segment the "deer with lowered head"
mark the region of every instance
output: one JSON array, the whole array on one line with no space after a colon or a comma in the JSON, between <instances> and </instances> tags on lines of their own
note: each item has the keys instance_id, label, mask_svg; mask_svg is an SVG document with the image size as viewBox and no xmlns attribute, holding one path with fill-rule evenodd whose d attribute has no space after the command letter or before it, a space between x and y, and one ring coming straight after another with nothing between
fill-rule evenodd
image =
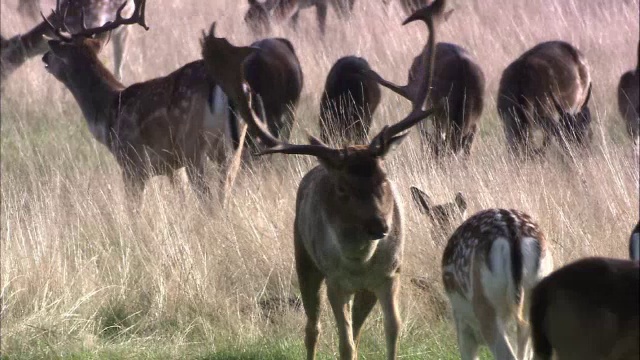
<instances>
[{"instance_id":1,"label":"deer with lowered head","mask_svg":"<svg viewBox=\"0 0 640 360\"><path fill-rule=\"evenodd\" d=\"M636 261L595 257L576 261L557 270L540 282L533 290L530 313L531 331L535 360L567 359L596 360L628 360L637 359L640 355L640 290L640 264Z\"/></svg>"},{"instance_id":2,"label":"deer with lowered head","mask_svg":"<svg viewBox=\"0 0 640 360\"><path fill-rule=\"evenodd\" d=\"M17 69L29 59L45 53L49 50L46 37L53 38L55 35L48 23L57 23L64 13L64 24L60 24L68 33L78 33L85 27L97 27L108 21L113 21L118 13L128 18L133 14L134 0L63 0L57 2L57 9L55 13L61 16L51 15L25 34L16 35L9 39L1 38L0 70L0 79L5 80ZM105 32L95 35L103 45L110 37L113 44L114 58L114 72L116 80L122 79L123 62L126 50L129 29L127 26L113 29L112 34Z\"/></svg>"},{"instance_id":3,"label":"deer with lowered head","mask_svg":"<svg viewBox=\"0 0 640 360\"><path fill-rule=\"evenodd\" d=\"M591 115L588 103L590 98L592 85L587 61L583 54L571 44L561 41L551 41L541 43L530 49L513 62L503 71L498 91L497 108L503 124L508 146L514 154L519 156L542 155L553 139L567 152L569 145L588 146L592 138ZM543 144L536 148L533 139L535 129L540 129L543 134Z\"/></svg>"},{"instance_id":4,"label":"deer with lowered head","mask_svg":"<svg viewBox=\"0 0 640 360\"><path fill-rule=\"evenodd\" d=\"M320 104L320 139L325 143L332 141L339 144L342 140L347 143L361 143L366 140L372 121L372 116L379 104L381 95L380 86L374 81L363 76L362 73L371 69L368 63L364 58L353 56L347 56L339 59L332 67L327 77L324 90Z\"/></svg>"},{"instance_id":5,"label":"deer with lowered head","mask_svg":"<svg viewBox=\"0 0 640 360\"><path fill-rule=\"evenodd\" d=\"M638 49L636 69L625 72L621 77L618 86L617 94L619 111L622 116L626 126L627 131L632 138L635 144L640 143L640 41L638 44Z\"/></svg>"},{"instance_id":6,"label":"deer with lowered head","mask_svg":"<svg viewBox=\"0 0 640 360\"><path fill-rule=\"evenodd\" d=\"M442 256L442 280L452 308L460 353L463 360L477 359L478 346L486 342L495 359L526 359L529 351L528 305L533 287L552 270L552 258L544 234L530 216L520 211L501 209L488 209L479 212L469 218L458 227L449 239ZM509 340L509 329L512 324L516 325L516 345L515 350Z\"/></svg>"},{"instance_id":7,"label":"deer with lowered head","mask_svg":"<svg viewBox=\"0 0 640 360\"><path fill-rule=\"evenodd\" d=\"M383 157L407 135L406 131L432 113L432 109L425 111L421 109L427 89L423 89L414 102L412 112L400 122L383 128L368 145L358 145L337 149L329 147L311 136L309 145L291 144L273 137L264 124L252 110L243 90L241 73L221 72L218 67L226 53L249 54L254 50L247 47L235 47L223 38L216 38L211 30L203 41L203 56L213 77L218 80L228 96L238 100L238 113L247 120L249 126L259 131L261 140L265 148L260 154L282 153L316 156L320 164L308 172L301 181L297 194L294 227L294 242L296 265L302 300L307 318L305 341L308 359L315 359L320 330L321 288L326 281L328 297L338 325L340 344L340 359L356 359L357 344L364 321L376 303L380 302L384 316L388 360L396 358L400 322L397 305L399 285L399 272L403 251L403 234L401 210L392 181L388 177L383 167ZM433 22L443 14L432 7L425 7L412 15L410 21L423 20L432 28Z\"/></svg>"},{"instance_id":8,"label":"deer with lowered head","mask_svg":"<svg viewBox=\"0 0 640 360\"><path fill-rule=\"evenodd\" d=\"M297 28L300 11L308 8L315 7L318 25L322 35L325 35L326 25L326 18L329 4L332 5L337 15L342 19L347 18L353 9L355 0L267 0L263 1L257 0L248 0L249 4L249 8L244 17L244 21L252 32L257 36L261 36L270 33L272 23L281 23L289 20L294 28Z\"/></svg>"},{"instance_id":9,"label":"deer with lowered head","mask_svg":"<svg viewBox=\"0 0 640 360\"><path fill-rule=\"evenodd\" d=\"M50 50L43 57L46 69L67 87L76 100L94 137L109 149L122 169L127 197L139 205L147 181L151 176L166 175L172 178L175 172L184 166L193 189L202 197L209 196L210 190L204 179L204 163L208 154L213 157L217 149L229 140L226 115L228 99L208 74L202 60L192 62L166 76L127 86L121 84L97 58L102 43L93 37L123 25L138 24L146 28L144 16L145 0L135 0L135 8L131 18L123 18L121 7L113 21L96 28L86 28L72 35L65 34L59 27L50 24L58 39L49 41ZM231 162L226 162L226 175L234 172ZM54 16L64 22L64 16L56 11ZM228 186L233 176L225 178Z\"/></svg>"},{"instance_id":10,"label":"deer with lowered head","mask_svg":"<svg viewBox=\"0 0 640 360\"><path fill-rule=\"evenodd\" d=\"M453 202L437 205L433 205L433 202L428 194L413 185L410 189L412 198L421 213L427 215L436 232L443 234L449 235L466 216L467 202L465 197L462 192L457 192Z\"/></svg>"},{"instance_id":11,"label":"deer with lowered head","mask_svg":"<svg viewBox=\"0 0 640 360\"><path fill-rule=\"evenodd\" d=\"M462 152L467 158L470 154L472 145L478 127L478 123L484 106L485 78L484 74L474 58L464 49L457 45L449 43L436 43L434 36L424 47L421 53L414 59L409 72L407 85L399 86L382 78L376 71L366 71L366 75L396 93L408 99L414 99L419 87L426 86L430 88L427 104L445 103L445 107L433 116L433 130L429 131L428 127L425 123L421 124L422 138L431 149L435 156L441 157L447 154L458 154ZM432 5L444 8L447 0L436 0ZM445 14L443 20L447 20L453 11L452 9ZM433 77L427 77L429 70L433 68ZM431 58L429 62L424 61Z\"/></svg>"}]
</instances>

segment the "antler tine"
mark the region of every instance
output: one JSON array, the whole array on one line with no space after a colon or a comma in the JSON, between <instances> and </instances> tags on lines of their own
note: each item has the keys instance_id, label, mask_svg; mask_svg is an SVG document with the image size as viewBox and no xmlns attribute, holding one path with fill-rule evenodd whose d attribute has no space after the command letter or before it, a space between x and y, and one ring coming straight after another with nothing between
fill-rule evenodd
<instances>
[{"instance_id":1,"label":"antler tine","mask_svg":"<svg viewBox=\"0 0 640 360\"><path fill-rule=\"evenodd\" d=\"M53 32L56 37L62 41L68 42L72 41L72 37L63 34L58 26L54 26L48 18L44 16L45 15L41 12L40 11L41 16L44 21L50 28ZM52 10L52 13L53 17L57 17L56 12Z\"/></svg>"}]
</instances>

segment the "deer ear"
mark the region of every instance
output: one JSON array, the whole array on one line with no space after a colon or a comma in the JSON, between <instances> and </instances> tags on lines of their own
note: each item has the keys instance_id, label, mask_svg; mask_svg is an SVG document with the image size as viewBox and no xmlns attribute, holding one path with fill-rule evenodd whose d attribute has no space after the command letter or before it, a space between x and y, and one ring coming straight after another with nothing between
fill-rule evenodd
<instances>
[{"instance_id":1,"label":"deer ear","mask_svg":"<svg viewBox=\"0 0 640 360\"><path fill-rule=\"evenodd\" d=\"M429 196L421 190L416 187L412 186L411 185L410 189L412 197L417 206L419 210L422 214L430 215L431 210L430 201L431 203Z\"/></svg>"},{"instance_id":2,"label":"deer ear","mask_svg":"<svg viewBox=\"0 0 640 360\"><path fill-rule=\"evenodd\" d=\"M465 197L462 192L458 192L456 195L455 200L455 202L460 212L463 213L467 210L467 202Z\"/></svg>"},{"instance_id":3,"label":"deer ear","mask_svg":"<svg viewBox=\"0 0 640 360\"><path fill-rule=\"evenodd\" d=\"M83 39L84 44L88 47L96 54L97 54L101 51L103 44L103 42L97 39L89 38L85 39Z\"/></svg>"},{"instance_id":4,"label":"deer ear","mask_svg":"<svg viewBox=\"0 0 640 360\"><path fill-rule=\"evenodd\" d=\"M448 21L449 17L451 16L454 11L454 9L453 9L446 11L443 16L444 20L444 21Z\"/></svg>"}]
</instances>

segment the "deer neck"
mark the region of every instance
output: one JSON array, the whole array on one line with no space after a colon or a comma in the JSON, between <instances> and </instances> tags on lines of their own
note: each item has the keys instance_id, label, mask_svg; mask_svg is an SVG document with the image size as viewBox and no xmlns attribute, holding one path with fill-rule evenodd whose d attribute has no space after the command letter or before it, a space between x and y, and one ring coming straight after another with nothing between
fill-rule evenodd
<instances>
[{"instance_id":1,"label":"deer neck","mask_svg":"<svg viewBox=\"0 0 640 360\"><path fill-rule=\"evenodd\" d=\"M119 82L115 78L96 58L95 62L87 67L84 73L76 73L64 83L71 92L78 103L92 133L97 140L106 145L108 144L107 134L109 129L112 125L111 119L118 111L118 99L122 91L125 87ZM115 105L116 109L112 109Z\"/></svg>"}]
</instances>

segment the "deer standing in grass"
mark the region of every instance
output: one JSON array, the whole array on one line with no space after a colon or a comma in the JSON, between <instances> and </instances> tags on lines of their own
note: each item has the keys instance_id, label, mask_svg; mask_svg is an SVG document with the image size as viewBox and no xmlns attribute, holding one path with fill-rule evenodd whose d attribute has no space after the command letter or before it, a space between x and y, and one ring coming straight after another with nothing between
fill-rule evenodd
<instances>
[{"instance_id":1,"label":"deer standing in grass","mask_svg":"<svg viewBox=\"0 0 640 360\"><path fill-rule=\"evenodd\" d=\"M619 110L625 122L627 131L636 145L640 142L640 42L638 43L638 49L636 69L624 73L621 77L618 85L618 89L617 93L618 97L618 104Z\"/></svg>"},{"instance_id":2,"label":"deer standing in grass","mask_svg":"<svg viewBox=\"0 0 640 360\"><path fill-rule=\"evenodd\" d=\"M567 152L569 145L589 146L592 136L590 110L588 104L591 93L591 79L587 62L583 54L572 45L562 41L549 41L537 45L524 53L504 70L498 91L497 108L502 121L508 145L511 151L517 156L542 155L554 137L561 147ZM544 137L541 147L534 148L533 131L540 128Z\"/></svg>"},{"instance_id":3,"label":"deer standing in grass","mask_svg":"<svg viewBox=\"0 0 640 360\"><path fill-rule=\"evenodd\" d=\"M636 261L602 258L586 258L567 265L549 275L534 288L531 300L531 330L535 360L550 360L554 358L560 360L576 359L585 360L634 360L640 358L640 264Z\"/></svg>"},{"instance_id":4,"label":"deer standing in grass","mask_svg":"<svg viewBox=\"0 0 640 360\"><path fill-rule=\"evenodd\" d=\"M400 321L397 306L399 283L398 274L403 254L403 235L401 209L393 185L383 168L383 157L407 135L406 131L433 112L421 110L428 88L423 88L413 103L413 110L408 116L396 124L384 127L368 145L357 145L339 149L330 148L311 136L309 145L295 145L279 140L271 135L262 120L258 119L244 95L241 73L221 72L218 68L225 54L234 53L249 55L253 49L232 46L223 38L215 38L212 29L203 41L203 56L214 79L220 79L224 91L233 99L246 99L239 102L238 112L252 127L260 132L260 137L266 148L260 154L283 153L315 156L321 163L305 175L298 188L294 226L294 242L296 266L303 304L307 317L305 341L308 359L314 359L320 332L321 286L326 281L328 298L334 313L339 331L341 359L355 359L358 341L364 321L376 303L380 302L384 316L388 360L396 358ZM425 7L412 15L411 20L424 20L431 30L435 19L443 15L430 7Z\"/></svg>"},{"instance_id":5,"label":"deer standing in grass","mask_svg":"<svg viewBox=\"0 0 640 360\"><path fill-rule=\"evenodd\" d=\"M64 16L65 22L61 25L70 33L81 32L84 25L91 27L97 27L108 21L113 21L117 13L129 18L133 13L133 0L64 0L58 3L56 13ZM49 50L46 37L55 37L48 22L56 23L60 20L55 16L50 16L27 33L17 35L9 39L1 38L0 73L0 80L5 80L28 59L41 55ZM117 80L122 79L122 70L129 30L127 26L114 29L111 35L107 31L96 35L103 45L110 36L113 43L114 59L114 73Z\"/></svg>"},{"instance_id":6,"label":"deer standing in grass","mask_svg":"<svg viewBox=\"0 0 640 360\"><path fill-rule=\"evenodd\" d=\"M417 205L420 212L428 217L435 231L432 235L444 234L448 237L462 221L466 217L467 201L462 192L457 192L453 202L438 205L434 205L430 197L423 191L413 185L410 189L413 201Z\"/></svg>"},{"instance_id":7,"label":"deer standing in grass","mask_svg":"<svg viewBox=\"0 0 640 360\"><path fill-rule=\"evenodd\" d=\"M485 88L485 77L483 72L472 56L460 46L449 43L441 43L435 44L435 35L414 60L408 74L408 85L399 86L382 78L379 74L374 71L365 72L367 76L400 95L408 99L413 99L421 86L430 86L430 91L427 100L427 104L445 103L445 107L433 117L433 132L429 131L425 123L421 124L422 138L437 157L463 152L466 157L470 156L471 149L483 108ZM436 0L432 5L444 8L447 0ZM454 10L449 10L443 18L444 22ZM433 68L433 77L427 77L429 70ZM433 59L427 63L423 59Z\"/></svg>"},{"instance_id":8,"label":"deer standing in grass","mask_svg":"<svg viewBox=\"0 0 640 360\"><path fill-rule=\"evenodd\" d=\"M352 56L348 56L339 59L332 67L327 77L324 90L320 104L320 138L325 144L333 140L337 144L343 141L347 143L361 143L366 140L372 121L372 116L379 104L381 95L380 86L375 82L361 75L370 68L368 62L363 58Z\"/></svg>"},{"instance_id":9,"label":"deer standing in grass","mask_svg":"<svg viewBox=\"0 0 640 360\"><path fill-rule=\"evenodd\" d=\"M529 301L533 287L552 270L552 257L543 233L535 222L526 214L517 210L489 209L476 213L459 226L449 239L442 258L442 279L452 307L458 340L458 346L463 360L477 359L477 352L480 344L487 343L495 359L525 359L528 353L529 331L527 322ZM508 339L508 328L513 322L517 326L517 348L514 350Z\"/></svg>"},{"instance_id":10,"label":"deer standing in grass","mask_svg":"<svg viewBox=\"0 0 640 360\"><path fill-rule=\"evenodd\" d=\"M102 43L92 37L122 25L137 24L146 27L144 16L145 0L136 0L135 10L129 19L122 18L121 7L114 22L108 22L101 27L85 29L71 36L65 35L59 27L50 25L59 39L49 41L50 51L43 56L46 69L67 87L76 100L94 137L109 149L122 169L127 197L138 205L141 201L146 181L153 175L166 175L173 178L175 172L184 166L191 184L201 198L209 196L210 190L204 179L204 165L207 154L215 158L215 150L228 141L227 117L227 97L209 76L202 60L194 61L168 75L126 87L116 80L99 60L97 55ZM226 161L224 194L233 180L234 168L231 161ZM64 16L55 12L56 17L64 21ZM228 62L237 60L229 57Z\"/></svg>"},{"instance_id":11,"label":"deer standing in grass","mask_svg":"<svg viewBox=\"0 0 640 360\"><path fill-rule=\"evenodd\" d=\"M259 36L270 33L272 23L280 23L289 20L296 30L300 11L307 8L316 7L317 22L321 33L324 36L326 29L326 17L329 4L331 4L335 10L337 15L342 19L347 18L353 9L355 0L266 0L262 2L259 0L249 0L249 8L245 15L244 20L248 27L255 35Z\"/></svg>"}]
</instances>

